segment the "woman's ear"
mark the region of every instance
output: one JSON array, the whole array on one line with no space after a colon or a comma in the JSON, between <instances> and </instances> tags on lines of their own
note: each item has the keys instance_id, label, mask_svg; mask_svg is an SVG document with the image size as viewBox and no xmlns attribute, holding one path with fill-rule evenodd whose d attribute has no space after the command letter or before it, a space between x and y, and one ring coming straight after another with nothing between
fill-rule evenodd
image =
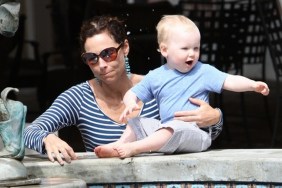
<instances>
[{"instance_id":1,"label":"woman's ear","mask_svg":"<svg viewBox=\"0 0 282 188\"><path fill-rule=\"evenodd\" d=\"M125 39L123 47L123 50L126 57L129 53L129 49L130 49L128 40L126 39Z\"/></svg>"},{"instance_id":2,"label":"woman's ear","mask_svg":"<svg viewBox=\"0 0 282 188\"><path fill-rule=\"evenodd\" d=\"M162 53L162 56L166 58L167 56L167 48L166 44L162 43L161 42L159 46L160 50L159 48L161 55Z\"/></svg>"}]
</instances>

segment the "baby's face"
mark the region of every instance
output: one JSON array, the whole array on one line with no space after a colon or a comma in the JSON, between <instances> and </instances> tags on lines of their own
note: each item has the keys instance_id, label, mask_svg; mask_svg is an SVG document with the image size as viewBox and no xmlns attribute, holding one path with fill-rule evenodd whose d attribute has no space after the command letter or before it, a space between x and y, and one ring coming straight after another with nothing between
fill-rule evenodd
<instances>
[{"instance_id":1,"label":"baby's face","mask_svg":"<svg viewBox=\"0 0 282 188\"><path fill-rule=\"evenodd\" d=\"M191 28L189 29L181 27L175 27L170 34L169 39L167 43L167 65L171 68L178 70L180 72L185 73L190 71L198 61L200 53L200 34L198 30L199 29L195 29Z\"/></svg>"}]
</instances>

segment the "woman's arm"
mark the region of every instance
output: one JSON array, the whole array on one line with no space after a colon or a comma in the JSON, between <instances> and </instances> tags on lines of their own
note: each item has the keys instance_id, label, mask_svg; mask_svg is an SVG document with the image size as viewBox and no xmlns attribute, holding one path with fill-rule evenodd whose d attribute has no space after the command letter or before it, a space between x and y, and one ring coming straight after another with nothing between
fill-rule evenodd
<instances>
[{"instance_id":1,"label":"woman's arm","mask_svg":"<svg viewBox=\"0 0 282 188\"><path fill-rule=\"evenodd\" d=\"M54 156L62 166L63 162L61 155L62 154L67 162L70 162L70 159L75 159L76 157L72 148L66 143L54 134L57 131L64 127L69 126L76 124L76 120L78 119L78 114L82 93L78 87L74 87L71 89L66 91L59 96L54 102L48 110L47 110L28 126L24 129L24 139L26 147L37 151L43 154L47 153L50 160L55 162Z\"/></svg>"},{"instance_id":2,"label":"woman's arm","mask_svg":"<svg viewBox=\"0 0 282 188\"><path fill-rule=\"evenodd\" d=\"M70 162L71 159L76 159L75 153L71 147L65 142L58 137L55 133L58 130L66 126L67 125L57 119L54 116L58 115L62 112L55 110L53 106L52 106L44 113L28 126L24 129L24 140L26 148L32 149L40 153L44 154L48 154L48 158L53 162L55 161L55 157L58 162L62 165L64 164L64 160L62 158L61 153L64 157L66 162Z\"/></svg>"}]
</instances>

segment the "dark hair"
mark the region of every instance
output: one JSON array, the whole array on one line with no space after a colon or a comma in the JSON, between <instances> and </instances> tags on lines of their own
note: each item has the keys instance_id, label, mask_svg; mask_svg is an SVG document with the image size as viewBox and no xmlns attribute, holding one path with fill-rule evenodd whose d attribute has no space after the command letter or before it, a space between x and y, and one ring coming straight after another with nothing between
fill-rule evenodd
<instances>
[{"instance_id":1,"label":"dark hair","mask_svg":"<svg viewBox=\"0 0 282 188\"><path fill-rule=\"evenodd\" d=\"M96 16L88 20L84 21L81 27L80 34L80 45L82 52L85 52L84 46L86 39L91 37L97 34L99 34L106 31L107 32L112 36L115 41L115 42L120 43L124 42L125 39L127 39L126 28L124 21L119 19L120 18L105 15L103 16Z\"/></svg>"}]
</instances>

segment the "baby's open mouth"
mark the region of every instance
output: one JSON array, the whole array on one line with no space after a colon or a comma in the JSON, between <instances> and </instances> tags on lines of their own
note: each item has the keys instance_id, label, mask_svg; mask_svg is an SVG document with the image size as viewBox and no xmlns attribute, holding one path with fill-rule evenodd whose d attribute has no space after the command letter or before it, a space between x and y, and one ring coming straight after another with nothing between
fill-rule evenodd
<instances>
[{"instance_id":1,"label":"baby's open mouth","mask_svg":"<svg viewBox=\"0 0 282 188\"><path fill-rule=\"evenodd\" d=\"M186 61L186 64L191 65L192 65L193 61L192 60L190 61Z\"/></svg>"}]
</instances>

